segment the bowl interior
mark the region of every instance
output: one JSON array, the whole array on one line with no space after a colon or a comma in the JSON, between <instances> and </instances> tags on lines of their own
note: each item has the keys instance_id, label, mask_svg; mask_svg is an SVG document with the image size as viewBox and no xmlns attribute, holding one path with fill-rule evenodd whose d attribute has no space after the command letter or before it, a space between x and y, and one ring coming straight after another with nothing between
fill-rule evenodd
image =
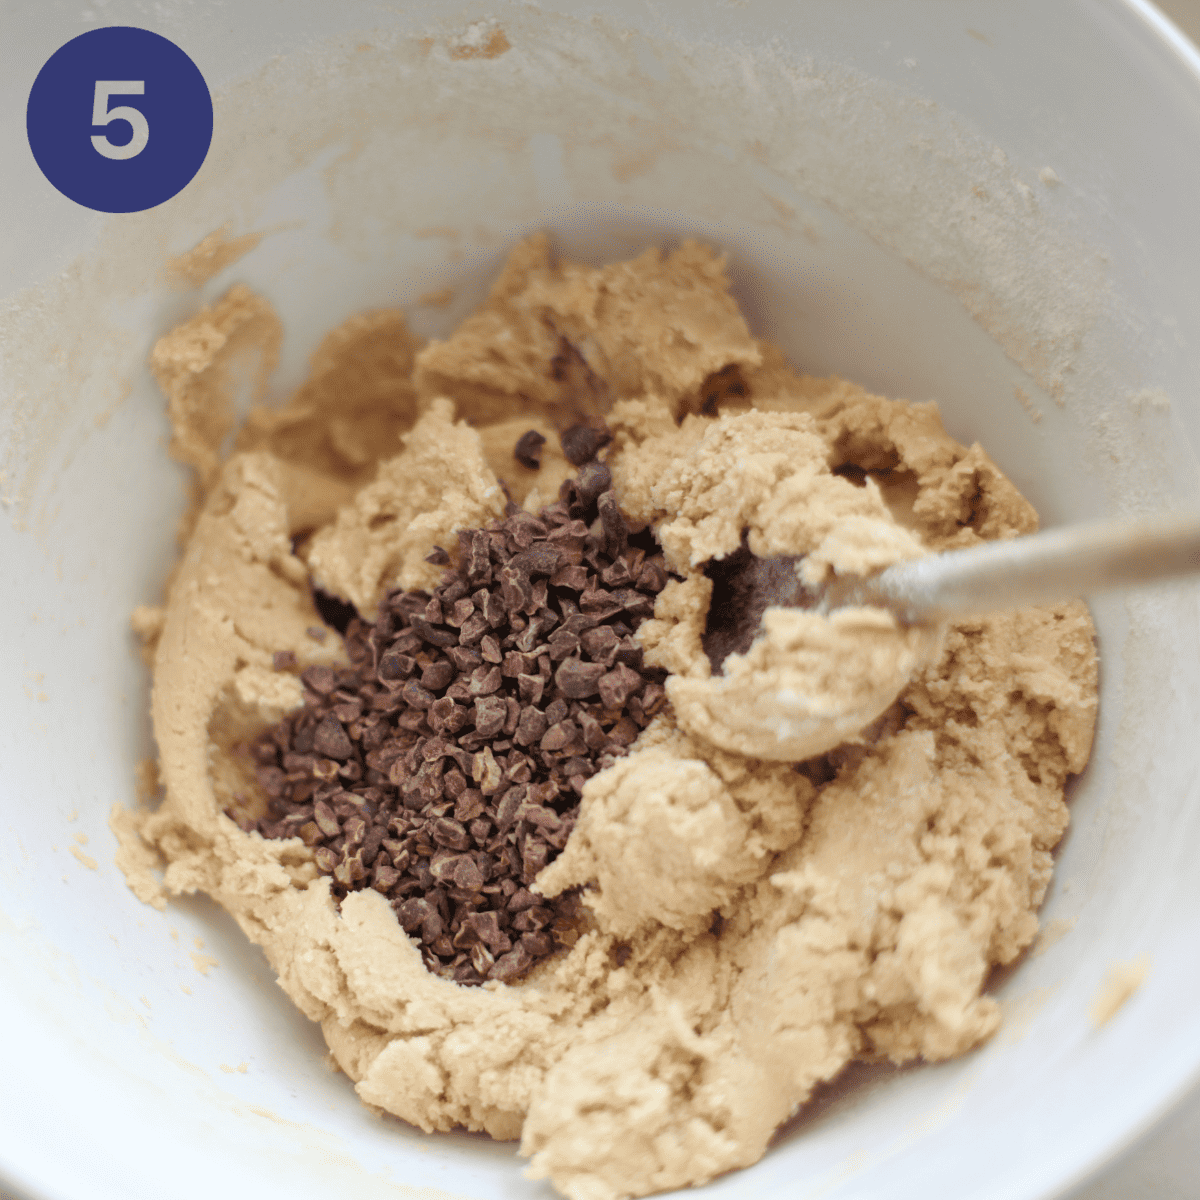
<instances>
[{"instance_id":1,"label":"bowl interior","mask_svg":"<svg viewBox=\"0 0 1200 1200\"><path fill-rule=\"evenodd\" d=\"M237 27L186 13L154 22L201 65L217 103L213 150L193 184L159 210L113 219L75 208L40 177L18 129L0 131L16 171L3 206L16 236L0 247L0 553L7 680L0 720L6 836L0 843L0 1018L13 1033L0 1109L0 1182L38 1197L205 1196L239 1178L267 1198L341 1191L504 1200L551 1194L523 1177L512 1147L465 1134L430 1137L364 1110L346 1079L327 1068L319 1031L290 1007L257 952L210 901L188 897L161 913L137 903L113 863L110 806L135 802L135 763L151 753L145 674L127 620L134 605L158 600L183 502L182 473L167 459L164 406L144 364L154 338L236 281L265 293L286 329L272 393L286 395L322 333L357 309L402 305L420 334L442 336L473 308L516 238L548 227L563 254L598 262L687 236L709 239L727 251L737 293L756 333L777 340L801 370L843 374L885 394L937 401L954 436L982 443L1050 523L1196 503L1200 313L1185 254L1200 177L1200 83L1135 5L938 4L792 6L757 0L723 8L595 0L589 7L451 4L386 11L364 2L301 6L283 29L269 5L245 4ZM1094 603L1102 654L1102 712L1093 762L1073 790L1073 815L1034 954L993 982L1008 1020L989 1046L956 1062L901 1072L855 1069L784 1130L763 1163L709 1186L720 1196L1048 1197L1082 1176L1150 1122L1200 1071L1200 1023L1186 998L1200 989L1200 876L1191 868L1200 849L1200 626L1195 586ZM20 4L4 47L6 111L20 111L38 65L81 26ZM198 288L180 289L162 265L220 226L264 235L253 249ZM1111 1022L1096 1030L1087 1012L1111 965L1146 956L1146 982ZM112 0L105 21L144 24L137 5ZM508 50L474 54L500 29Z\"/></svg>"}]
</instances>

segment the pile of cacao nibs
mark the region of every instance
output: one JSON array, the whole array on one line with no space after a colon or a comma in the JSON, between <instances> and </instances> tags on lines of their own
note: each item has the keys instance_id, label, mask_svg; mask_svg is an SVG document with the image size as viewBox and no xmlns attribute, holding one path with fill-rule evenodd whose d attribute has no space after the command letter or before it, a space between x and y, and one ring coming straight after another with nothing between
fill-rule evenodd
<instances>
[{"instance_id":1,"label":"pile of cacao nibs","mask_svg":"<svg viewBox=\"0 0 1200 1200\"><path fill-rule=\"evenodd\" d=\"M567 843L585 780L620 757L666 701L663 672L645 667L634 631L649 615L669 575L649 533L632 536L616 502L607 465L592 458L536 518L510 503L505 520L459 534L458 556L435 591L389 593L373 626L352 618L344 636L351 667L313 666L302 671L305 704L252 743L258 778L269 799L269 816L243 825L269 838L301 837L339 900L352 891L372 887L389 899L403 928L419 942L429 970L461 984L514 980L575 937L576 893L545 900L528 886ZM435 551L429 561L450 565L446 551ZM290 655L278 655L277 668L294 666ZM571 445L576 457L599 448Z\"/></svg>"}]
</instances>

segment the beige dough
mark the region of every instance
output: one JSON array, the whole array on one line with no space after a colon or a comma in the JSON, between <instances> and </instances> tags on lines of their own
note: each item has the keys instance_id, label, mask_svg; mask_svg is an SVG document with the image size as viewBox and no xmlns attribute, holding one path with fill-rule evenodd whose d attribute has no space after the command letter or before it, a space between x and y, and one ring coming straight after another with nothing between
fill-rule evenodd
<instances>
[{"instance_id":1,"label":"beige dough","mask_svg":"<svg viewBox=\"0 0 1200 1200\"><path fill-rule=\"evenodd\" d=\"M543 238L519 245L484 306L451 339L417 350L397 314L374 314L330 335L314 365L314 378L286 408L252 413L232 457L221 461L230 330L259 330L268 353L276 327L265 302L237 290L159 343L154 364L171 398L178 452L197 467L197 511L162 608L139 610L137 623L154 658L153 716L164 797L158 809L114 814L130 884L151 904L197 889L216 897L268 956L288 996L322 1028L334 1057L365 1103L431 1131L463 1126L519 1142L532 1170L573 1200L614 1200L702 1182L761 1157L776 1127L853 1059L935 1060L969 1051L997 1029L998 1005L981 991L992 966L1011 962L1034 937L1056 845L1068 821L1062 786L1088 760L1097 703L1093 626L1081 603L958 623L931 645L866 609L831 620L775 610L763 638L715 679L700 645L710 589L699 565L736 547L744 528L756 552L802 554L812 579L1035 528L1036 515L979 447L963 448L943 432L934 407L876 398L844 380L802 377L750 333L728 294L722 259L697 243L600 268L553 263ZM671 704L620 762L587 782L580 820L563 854L538 877L543 894L583 886L585 919L576 945L519 985L464 988L430 975L381 894L354 892L337 909L304 844L247 834L222 813L230 803L260 804L241 745L300 699L295 675L272 671L272 653L290 649L302 665L343 654L337 635L314 642L308 573L369 611L387 586L429 583L428 547L455 548L455 530L500 510L499 473L527 504L552 499L565 470L548 442L545 480L520 475L504 446L529 427L551 436L581 399L611 410L609 459L621 504L636 522L653 525L677 574L639 634L650 660L668 668ZM772 689L804 689L818 704L851 701L912 675L897 701L868 726L836 730L831 753L797 766L764 759ZM565 383L550 363L574 347Z\"/></svg>"}]
</instances>

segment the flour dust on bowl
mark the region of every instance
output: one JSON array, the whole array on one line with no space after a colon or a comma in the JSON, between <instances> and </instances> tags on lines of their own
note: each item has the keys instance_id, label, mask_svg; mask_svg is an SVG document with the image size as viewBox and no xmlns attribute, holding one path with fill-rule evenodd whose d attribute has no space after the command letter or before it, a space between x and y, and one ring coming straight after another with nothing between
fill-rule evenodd
<instances>
[{"instance_id":1,"label":"flour dust on bowl","mask_svg":"<svg viewBox=\"0 0 1200 1200\"><path fill-rule=\"evenodd\" d=\"M1197 312L1180 259L1196 156L1167 152L1200 137L1198 84L1137 8L896 4L867 18L846 6L643 7L613 3L584 10L315 8L282 30L266 7L248 5L236 32L190 15L155 27L195 60L215 97L213 147L192 184L160 208L111 219L55 194L19 145L3 265L2 549L6 582L5 837L0 854L1 1005L9 1025L0 1179L19 1196L201 1195L236 1185L271 1195L619 1196L704 1184L715 1195L1051 1197L1097 1168L1178 1098L1200 1067L1195 938L1197 598L1192 586L955 626L924 647L869 610L847 622L768 610L757 642L725 643L770 556L801 553L815 580L1035 526L1195 505ZM915 679L878 722L796 768L743 741L745 696L869 686L885 668ZM15 112L40 62L77 31L18 8L4 88ZM899 1071L867 1060L930 1060ZM115 3L106 20L144 21Z\"/></svg>"}]
</instances>

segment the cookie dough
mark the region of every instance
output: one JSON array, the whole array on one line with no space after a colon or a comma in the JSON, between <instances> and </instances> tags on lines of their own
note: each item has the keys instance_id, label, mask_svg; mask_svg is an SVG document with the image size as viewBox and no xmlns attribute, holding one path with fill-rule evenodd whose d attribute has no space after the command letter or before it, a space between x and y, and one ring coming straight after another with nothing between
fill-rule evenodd
<instances>
[{"instance_id":1,"label":"cookie dough","mask_svg":"<svg viewBox=\"0 0 1200 1200\"><path fill-rule=\"evenodd\" d=\"M164 602L135 617L153 661L152 711L164 798L157 809L114 814L132 887L151 904L198 889L215 897L268 956L287 995L322 1028L332 1054L365 1103L431 1131L462 1126L519 1142L531 1172L574 1200L614 1200L697 1183L759 1159L780 1123L854 1059L937 1060L965 1052L995 1032L1000 1012L983 988L991 967L1011 962L1034 937L1056 845L1068 822L1063 783L1088 761L1097 704L1093 627L1082 603L1039 608L956 624L931 641L868 609L834 619L770 609L763 638L715 674L702 645L712 585L701 567L747 541L754 553L802 555L809 578L875 569L905 557L1033 530L1037 515L978 446L964 448L943 431L935 407L874 397L848 381L797 376L774 347L753 339L728 292L723 259L696 242L600 268L554 261L544 237L518 245L483 306L450 339L417 347L398 313L369 313L330 335L314 359L312 378L282 410L254 410L226 460L219 451L231 423L229 354L257 345L268 363L278 328L264 300L238 288L160 341L152 359L175 419L175 453L196 467L196 503ZM579 940L520 984L465 988L432 976L381 894L354 891L337 907L305 844L244 833L224 809L262 805L243 746L302 698L296 675L272 669L275 652L291 651L299 667L342 658L337 634L317 642L310 578L370 615L388 586L426 586L437 576L424 555L503 510L503 482L531 509L552 499L566 470L554 458L556 429L599 414L615 435L605 454L623 511L657 533L675 575L639 633L648 661L668 670L671 703L622 759L587 782L577 829L537 882L543 895L583 888ZM774 688L802 691L819 707L864 703L883 678L892 690L870 725L840 728L783 762L777 749L790 734L753 707ZM548 437L540 473L512 460L512 442L530 427Z\"/></svg>"}]
</instances>

